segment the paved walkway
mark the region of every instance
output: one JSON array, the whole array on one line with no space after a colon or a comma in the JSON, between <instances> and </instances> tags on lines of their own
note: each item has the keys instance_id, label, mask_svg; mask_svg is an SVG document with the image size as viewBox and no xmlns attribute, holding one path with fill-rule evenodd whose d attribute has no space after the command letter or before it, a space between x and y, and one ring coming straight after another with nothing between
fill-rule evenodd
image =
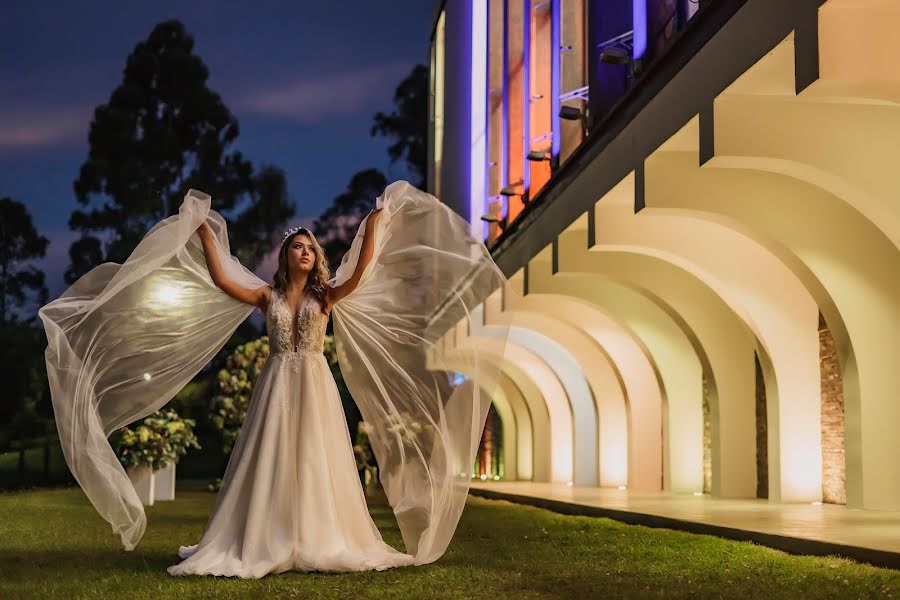
<instances>
[{"instance_id":1,"label":"paved walkway","mask_svg":"<svg viewBox=\"0 0 900 600\"><path fill-rule=\"evenodd\" d=\"M802 504L771 504L764 500L725 500L693 495L639 493L613 489L527 482L491 482L472 481L471 494L502 499L538 506L565 513L607 517L629 523L683 530L754 542L798 554L839 555L882 566L900 568L900 512L867 511L847 509L843 506Z\"/></svg>"}]
</instances>

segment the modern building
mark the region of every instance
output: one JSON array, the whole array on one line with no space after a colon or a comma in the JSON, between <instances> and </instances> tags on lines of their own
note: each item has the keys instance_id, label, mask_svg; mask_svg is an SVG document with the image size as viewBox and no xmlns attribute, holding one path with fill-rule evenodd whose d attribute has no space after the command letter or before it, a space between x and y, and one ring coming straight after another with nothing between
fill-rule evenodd
<instances>
[{"instance_id":1,"label":"modern building","mask_svg":"<svg viewBox=\"0 0 900 600\"><path fill-rule=\"evenodd\" d=\"M432 34L429 189L468 220L522 297L500 299L484 307L483 325L456 332L445 342L452 348L481 343L493 323L510 326L508 350L495 358L501 373L493 400L502 431L502 452L491 451L502 463L503 478L651 492L704 493L721 498L768 498L770 503L831 503L872 510L900 510L900 79L900 1L880 0L447 0L435 3Z\"/></svg>"}]
</instances>

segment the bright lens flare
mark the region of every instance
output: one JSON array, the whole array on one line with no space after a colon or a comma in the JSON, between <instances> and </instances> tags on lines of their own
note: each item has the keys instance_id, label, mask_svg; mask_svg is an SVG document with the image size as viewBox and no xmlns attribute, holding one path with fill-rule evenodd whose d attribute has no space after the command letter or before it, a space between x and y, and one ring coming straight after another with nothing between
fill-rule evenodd
<instances>
[{"instance_id":1,"label":"bright lens flare","mask_svg":"<svg viewBox=\"0 0 900 600\"><path fill-rule=\"evenodd\" d=\"M182 290L177 286L170 284L161 284L152 292L151 297L158 304L166 306L173 306L178 305L181 300Z\"/></svg>"}]
</instances>

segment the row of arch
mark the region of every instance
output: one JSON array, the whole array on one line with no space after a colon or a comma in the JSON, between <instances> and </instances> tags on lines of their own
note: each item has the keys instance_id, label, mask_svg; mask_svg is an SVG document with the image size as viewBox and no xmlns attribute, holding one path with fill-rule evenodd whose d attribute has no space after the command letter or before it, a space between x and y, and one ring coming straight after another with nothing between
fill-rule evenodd
<instances>
[{"instance_id":1,"label":"row of arch","mask_svg":"<svg viewBox=\"0 0 900 600\"><path fill-rule=\"evenodd\" d=\"M871 42L853 28L863 19L900 26L900 10L886 2L831 0L819 11L820 79L799 94L795 93L793 36L789 36L717 98L710 111L696 116L536 255L509 282L518 293L491 296L472 320L444 336L440 361L449 368L466 364L462 357L476 347L497 366L498 374L488 384L503 425L506 478L654 491L695 492L704 490L704 461L711 467L707 491L722 498L755 497L759 475L767 478L769 499L779 502L817 502L823 498L820 319L825 319L837 353L843 392L846 504L858 508L900 510L900 376L897 368L900 319L900 177L896 140L900 138L900 70L879 58L864 66L844 58ZM765 470L758 466L758 374L761 370L765 401ZM886 31L880 42L900 51L900 43ZM510 333L505 346L491 341L504 330ZM704 448L704 424L711 430Z\"/></svg>"}]
</instances>

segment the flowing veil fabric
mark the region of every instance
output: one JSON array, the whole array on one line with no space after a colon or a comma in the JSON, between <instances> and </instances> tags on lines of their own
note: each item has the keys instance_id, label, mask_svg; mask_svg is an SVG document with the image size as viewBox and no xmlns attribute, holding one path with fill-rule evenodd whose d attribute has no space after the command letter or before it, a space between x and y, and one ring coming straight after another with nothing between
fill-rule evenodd
<instances>
[{"instance_id":1,"label":"flowing veil fabric","mask_svg":"<svg viewBox=\"0 0 900 600\"><path fill-rule=\"evenodd\" d=\"M509 293L507 281L480 240L470 234L469 224L437 199L402 180L389 185L375 203L384 210L375 228L375 252L357 288L333 306L335 337L342 374L362 416L371 427L370 440L380 468L380 478L400 527L407 553L415 555L416 565L431 562L442 556L455 531L468 493L470 473L483 428L498 369L470 343L466 353L453 355L454 370L441 368L446 341L483 315L482 305L490 296ZM123 264L105 263L85 274L57 299L38 310L48 338L46 362L57 426L66 461L88 498L129 550L135 547L147 526L143 506L107 439L112 432L159 409L181 390L218 351L255 308L230 298L211 281L196 228L208 217L226 274L248 288L267 285L231 255L225 220L211 208L209 195L191 189L176 215L164 219L150 230ZM365 219L329 285L337 286L352 276L362 247ZM492 351L499 341L492 335Z\"/></svg>"},{"instance_id":2,"label":"flowing veil fabric","mask_svg":"<svg viewBox=\"0 0 900 600\"><path fill-rule=\"evenodd\" d=\"M470 475L493 392L474 383L495 381L498 368L475 350L462 356L462 369L447 371L440 366L445 340L460 329L469 330L469 320L482 318L481 305L491 296L510 293L506 279L481 241L470 234L470 224L434 197L402 180L389 185L375 203L384 212L376 227L374 256L355 291L336 304L333 310L336 343L342 374L365 421L373 428L369 437L381 471L380 478L399 525L408 554L415 554L417 565L431 562L442 556L456 528L468 494ZM364 222L331 282L336 286L351 276L362 246Z\"/></svg>"},{"instance_id":3,"label":"flowing veil fabric","mask_svg":"<svg viewBox=\"0 0 900 600\"><path fill-rule=\"evenodd\" d=\"M55 418L64 456L73 475L97 510L112 526L127 550L133 549L145 531L146 519L142 504L107 439L112 432L161 408L210 361L254 308L231 298L212 283L196 228L209 216L227 275L248 286L257 287L265 283L241 265L230 253L224 219L210 208L210 196L192 189L186 196L178 214L161 221L150 230L123 264L103 263L81 277L57 299L39 309L48 341L45 356Z\"/></svg>"}]
</instances>

